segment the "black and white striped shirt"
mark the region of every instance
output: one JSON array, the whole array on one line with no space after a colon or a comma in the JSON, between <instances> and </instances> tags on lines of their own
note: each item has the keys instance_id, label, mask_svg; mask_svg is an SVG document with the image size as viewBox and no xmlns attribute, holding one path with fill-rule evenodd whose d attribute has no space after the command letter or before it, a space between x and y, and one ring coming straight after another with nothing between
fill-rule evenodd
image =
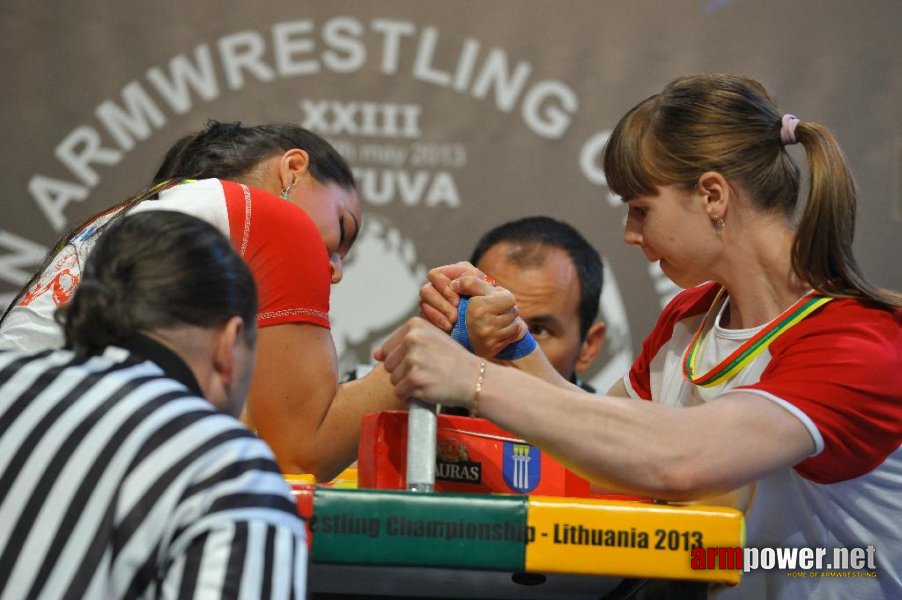
<instances>
[{"instance_id":1,"label":"black and white striped shirt","mask_svg":"<svg viewBox=\"0 0 902 600\"><path fill-rule=\"evenodd\" d=\"M144 338L142 355L110 346L103 355L80 359L64 349L37 353L0 352L0 600L72 598L305 598L307 550L304 526L269 448L236 420L220 412L196 393L197 385L184 362L166 349ZM155 353L154 360L140 358Z\"/></svg>"}]
</instances>

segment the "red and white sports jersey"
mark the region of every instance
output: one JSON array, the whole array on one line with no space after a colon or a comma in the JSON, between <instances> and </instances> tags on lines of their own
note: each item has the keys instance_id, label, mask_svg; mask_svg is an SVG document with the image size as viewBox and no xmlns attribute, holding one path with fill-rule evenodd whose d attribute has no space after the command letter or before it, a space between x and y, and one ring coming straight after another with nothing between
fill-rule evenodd
<instances>
[{"instance_id":1,"label":"red and white sports jersey","mask_svg":"<svg viewBox=\"0 0 902 600\"><path fill-rule=\"evenodd\" d=\"M187 182L163 191L159 199L143 201L131 211L171 210L193 215L210 223L227 236L250 268L257 286L259 305L257 318L259 327L288 323L309 323L328 328L331 273L327 251L317 227L303 210L275 195L240 184L214 179ZM104 215L80 232L53 260L37 282L11 311L0 330L0 349L34 350L62 346L62 331L52 318L56 308L67 301L79 283L83 266L98 237L97 232L116 213Z\"/></svg>"},{"instance_id":2,"label":"red and white sports jersey","mask_svg":"<svg viewBox=\"0 0 902 600\"><path fill-rule=\"evenodd\" d=\"M735 377L715 387L700 388L683 376L682 357L715 298L719 285L710 283L682 292L666 307L624 382L631 397L677 406L697 405L732 391L750 392L782 406L801 421L815 442L815 452L799 464L761 479L744 493L749 547L876 547L877 578L791 578L781 571L752 571L738 588L722 590L723 597L766 598L902 598L902 371L902 313L877 309L852 299L834 299L785 331ZM765 326L747 330L727 330L718 326L726 299L704 334L698 372L707 371Z\"/></svg>"}]
</instances>

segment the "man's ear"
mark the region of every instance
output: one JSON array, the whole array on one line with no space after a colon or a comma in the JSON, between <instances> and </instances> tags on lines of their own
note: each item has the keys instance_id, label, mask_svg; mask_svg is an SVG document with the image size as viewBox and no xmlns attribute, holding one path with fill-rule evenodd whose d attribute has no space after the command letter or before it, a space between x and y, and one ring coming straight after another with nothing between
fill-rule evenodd
<instances>
[{"instance_id":1,"label":"man's ear","mask_svg":"<svg viewBox=\"0 0 902 600\"><path fill-rule=\"evenodd\" d=\"M696 187L696 191L705 203L705 210L713 221L723 218L725 219L732 191L727 181L720 173L713 171L709 171L704 173L700 176Z\"/></svg>"},{"instance_id":2,"label":"man's ear","mask_svg":"<svg viewBox=\"0 0 902 600\"><path fill-rule=\"evenodd\" d=\"M574 366L574 370L578 375L589 369L589 368L596 358L604 341L606 330L605 323L597 322L591 325L581 346L580 353L578 358Z\"/></svg>"},{"instance_id":3,"label":"man's ear","mask_svg":"<svg viewBox=\"0 0 902 600\"><path fill-rule=\"evenodd\" d=\"M283 154L280 163L280 171L279 175L282 187L284 189L294 184L299 177L309 172L309 154L304 150L296 148L287 151Z\"/></svg>"},{"instance_id":4,"label":"man's ear","mask_svg":"<svg viewBox=\"0 0 902 600\"><path fill-rule=\"evenodd\" d=\"M224 387L228 387L241 375L238 371L240 367L236 354L237 344L241 343L245 325L241 317L233 316L223 325L219 328L214 346L213 368L215 373L219 376Z\"/></svg>"}]
</instances>

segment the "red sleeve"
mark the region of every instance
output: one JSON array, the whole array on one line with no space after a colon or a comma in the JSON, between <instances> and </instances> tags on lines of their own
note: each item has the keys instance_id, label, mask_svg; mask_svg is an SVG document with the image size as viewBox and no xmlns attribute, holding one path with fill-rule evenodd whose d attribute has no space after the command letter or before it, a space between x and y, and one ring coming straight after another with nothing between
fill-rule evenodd
<instances>
[{"instance_id":1,"label":"red sleeve","mask_svg":"<svg viewBox=\"0 0 902 600\"><path fill-rule=\"evenodd\" d=\"M310 323L329 328L329 304L331 273L327 252L317 227L305 212L293 204L267 192L223 180L232 242L251 269L258 289L259 306L257 319L259 327L288 323Z\"/></svg>"},{"instance_id":2,"label":"red sleeve","mask_svg":"<svg viewBox=\"0 0 902 600\"><path fill-rule=\"evenodd\" d=\"M838 482L866 474L878 466L902 444L902 314L867 307L856 301L837 298L781 336L769 347L772 357L759 382L745 388L763 391L791 404L804 413L814 424L823 439L823 450L795 466L800 475L818 483Z\"/></svg>"},{"instance_id":3,"label":"red sleeve","mask_svg":"<svg viewBox=\"0 0 902 600\"><path fill-rule=\"evenodd\" d=\"M634 362L628 375L631 387L642 399L652 400L650 377L650 366L651 362L661 349L671 338L677 322L688 317L704 312L710 305L719 287L717 283L708 283L681 292L665 307L652 331L644 341L639 355Z\"/></svg>"}]
</instances>

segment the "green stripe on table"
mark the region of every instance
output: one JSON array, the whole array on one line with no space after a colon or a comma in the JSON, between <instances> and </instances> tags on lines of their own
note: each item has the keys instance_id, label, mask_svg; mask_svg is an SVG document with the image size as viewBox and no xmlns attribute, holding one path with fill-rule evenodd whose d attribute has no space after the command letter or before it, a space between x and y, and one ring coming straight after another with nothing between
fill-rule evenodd
<instances>
[{"instance_id":1,"label":"green stripe on table","mask_svg":"<svg viewBox=\"0 0 902 600\"><path fill-rule=\"evenodd\" d=\"M312 561L318 563L436 566L447 568L476 568L490 570L518 570L523 568L527 535L526 516L527 506L526 497L461 494L434 494L372 490L349 490L317 488L314 498Z\"/></svg>"}]
</instances>

